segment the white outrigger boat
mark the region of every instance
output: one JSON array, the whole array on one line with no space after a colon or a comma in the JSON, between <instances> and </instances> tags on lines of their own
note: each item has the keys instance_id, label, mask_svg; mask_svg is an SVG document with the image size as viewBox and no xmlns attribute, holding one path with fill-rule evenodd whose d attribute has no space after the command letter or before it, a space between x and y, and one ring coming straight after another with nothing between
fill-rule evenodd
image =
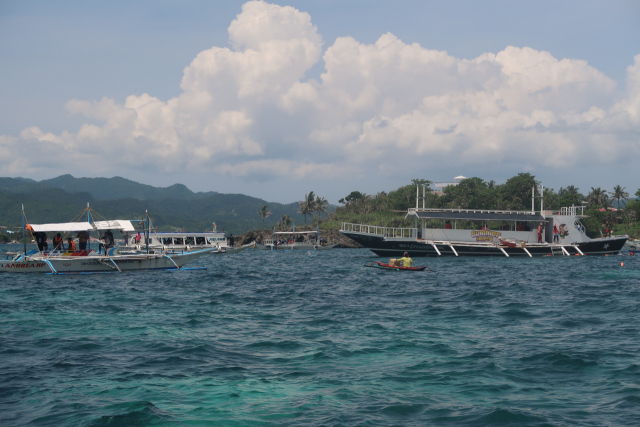
<instances>
[{"instance_id":1,"label":"white outrigger boat","mask_svg":"<svg viewBox=\"0 0 640 427\"><path fill-rule=\"evenodd\" d=\"M337 244L329 245L322 245L319 236L319 228L315 231L301 231L295 232L295 225L292 231L280 232L276 232L274 227L271 239L265 239L262 244L258 243L256 245L257 249L268 250L325 250L334 248ZM316 240L312 240L314 234Z\"/></svg>"},{"instance_id":2,"label":"white outrigger boat","mask_svg":"<svg viewBox=\"0 0 640 427\"><path fill-rule=\"evenodd\" d=\"M586 230L579 220L584 217L584 207L564 207L557 211L544 210L541 196L541 211L534 211L534 195L532 191L532 211L520 211L426 208L423 187L423 206L419 209L419 188L416 194L416 208L409 208L405 218L414 220L414 228L397 228L358 224L343 223L340 232L381 257L396 257L408 252L411 257L470 256L522 256L526 257L556 255L609 255L618 254L627 240L627 235L591 239L585 234ZM558 237L554 242L554 226L559 230ZM537 230L540 225L542 230L540 243Z\"/></svg>"},{"instance_id":3,"label":"white outrigger boat","mask_svg":"<svg viewBox=\"0 0 640 427\"><path fill-rule=\"evenodd\" d=\"M215 222L211 231L201 232L156 232L150 231L148 239L140 234L132 235L128 242L121 246L124 250L139 251L146 245L153 250L175 253L181 253L209 249L214 249L209 252L214 254L233 253L237 253L249 248L255 248L255 242L237 247L233 243L233 237L226 238L224 232L218 232Z\"/></svg>"},{"instance_id":4,"label":"white outrigger boat","mask_svg":"<svg viewBox=\"0 0 640 427\"><path fill-rule=\"evenodd\" d=\"M171 254L151 249L145 245L145 249L136 252L124 253L118 247L96 250L89 248L81 250L44 250L38 249L27 251L26 242L26 234L27 230L33 233L60 232L70 233L106 230L134 231L131 221L120 220L112 221L99 221L91 222L89 212L87 222L60 223L50 224L27 224L23 208L23 226L24 252L17 255L11 260L0 261L0 272L9 272L63 274L79 274L132 271L139 270L180 270L188 263L214 250L210 248L179 254ZM144 230L147 238L149 230L148 225ZM146 224L150 224L147 215Z\"/></svg>"}]
</instances>

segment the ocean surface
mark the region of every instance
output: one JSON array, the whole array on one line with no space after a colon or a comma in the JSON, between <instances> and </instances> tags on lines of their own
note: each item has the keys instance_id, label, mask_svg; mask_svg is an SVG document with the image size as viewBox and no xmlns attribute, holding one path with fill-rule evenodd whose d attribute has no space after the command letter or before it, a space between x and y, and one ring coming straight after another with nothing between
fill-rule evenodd
<instances>
[{"instance_id":1,"label":"ocean surface","mask_svg":"<svg viewBox=\"0 0 640 427\"><path fill-rule=\"evenodd\" d=\"M416 259L415 265L427 265L434 271L416 272L383 271L362 266L380 259L367 250L343 249L317 252L277 252L250 250L237 254L207 256L189 265L208 270L86 275L0 274L0 426L298 426L378 425L517 426L638 426L640 420L640 256L587 257Z\"/></svg>"}]
</instances>

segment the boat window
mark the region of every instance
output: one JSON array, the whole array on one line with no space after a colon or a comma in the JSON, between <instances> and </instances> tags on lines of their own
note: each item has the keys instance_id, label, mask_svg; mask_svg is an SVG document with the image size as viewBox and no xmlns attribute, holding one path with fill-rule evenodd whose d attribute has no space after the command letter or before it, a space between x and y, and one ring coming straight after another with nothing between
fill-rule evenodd
<instances>
[{"instance_id":1,"label":"boat window","mask_svg":"<svg viewBox=\"0 0 640 427\"><path fill-rule=\"evenodd\" d=\"M153 242L153 238L148 238L148 244L152 244ZM147 242L147 238L145 237L142 240L144 241L142 242L146 244Z\"/></svg>"},{"instance_id":2,"label":"boat window","mask_svg":"<svg viewBox=\"0 0 640 427\"><path fill-rule=\"evenodd\" d=\"M184 244L183 242L183 238L181 238L177 237L173 239L174 241L174 245L180 245Z\"/></svg>"},{"instance_id":3,"label":"boat window","mask_svg":"<svg viewBox=\"0 0 640 427\"><path fill-rule=\"evenodd\" d=\"M192 245L193 244L195 240L194 237L186 237L185 240L185 244L190 245Z\"/></svg>"},{"instance_id":4,"label":"boat window","mask_svg":"<svg viewBox=\"0 0 640 427\"><path fill-rule=\"evenodd\" d=\"M205 245L206 243L205 238L203 237L196 237L196 245Z\"/></svg>"},{"instance_id":5,"label":"boat window","mask_svg":"<svg viewBox=\"0 0 640 427\"><path fill-rule=\"evenodd\" d=\"M213 244L215 244L217 240L217 238L209 238L209 242Z\"/></svg>"},{"instance_id":6,"label":"boat window","mask_svg":"<svg viewBox=\"0 0 640 427\"><path fill-rule=\"evenodd\" d=\"M163 244L166 245L171 245L172 243L172 238L170 237L166 238L163 238Z\"/></svg>"}]
</instances>

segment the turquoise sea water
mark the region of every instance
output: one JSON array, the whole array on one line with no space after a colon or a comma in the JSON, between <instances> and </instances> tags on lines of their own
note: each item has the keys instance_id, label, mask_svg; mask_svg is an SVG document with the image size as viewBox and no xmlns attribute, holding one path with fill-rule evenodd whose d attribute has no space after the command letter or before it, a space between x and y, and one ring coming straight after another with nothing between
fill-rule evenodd
<instances>
[{"instance_id":1,"label":"turquoise sea water","mask_svg":"<svg viewBox=\"0 0 640 427\"><path fill-rule=\"evenodd\" d=\"M204 257L190 266L207 266L208 270L64 276L0 274L0 426L29 426L396 425L534 426L553 425L637 425L640 418L640 257L552 257L533 259L416 259L416 265L428 265L434 272L400 272L363 268L363 264L381 260L367 250L338 250L319 252L273 252L252 250L240 254Z\"/></svg>"}]
</instances>

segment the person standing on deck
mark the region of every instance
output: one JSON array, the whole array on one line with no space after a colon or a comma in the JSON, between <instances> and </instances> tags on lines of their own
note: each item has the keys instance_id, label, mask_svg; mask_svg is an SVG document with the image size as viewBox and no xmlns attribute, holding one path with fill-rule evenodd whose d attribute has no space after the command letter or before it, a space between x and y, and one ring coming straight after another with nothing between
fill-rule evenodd
<instances>
[{"instance_id":1,"label":"person standing on deck","mask_svg":"<svg viewBox=\"0 0 640 427\"><path fill-rule=\"evenodd\" d=\"M542 243L542 223L540 223L538 227L538 243Z\"/></svg>"},{"instance_id":2,"label":"person standing on deck","mask_svg":"<svg viewBox=\"0 0 640 427\"><path fill-rule=\"evenodd\" d=\"M129 242L129 240L130 236L128 232L125 232L123 236L125 246L128 246Z\"/></svg>"},{"instance_id":3,"label":"person standing on deck","mask_svg":"<svg viewBox=\"0 0 640 427\"><path fill-rule=\"evenodd\" d=\"M403 257L399 260L401 261L403 266L406 267L411 267L413 261L409 256L407 252L404 252Z\"/></svg>"},{"instance_id":4,"label":"person standing on deck","mask_svg":"<svg viewBox=\"0 0 640 427\"><path fill-rule=\"evenodd\" d=\"M89 234L88 232L83 230L77 233L77 237L79 242L78 247L79 245L79 250L86 250L88 239L89 241Z\"/></svg>"},{"instance_id":5,"label":"person standing on deck","mask_svg":"<svg viewBox=\"0 0 640 427\"><path fill-rule=\"evenodd\" d=\"M555 243L559 243L559 231L556 224L555 226L554 224L553 233L553 242Z\"/></svg>"},{"instance_id":6,"label":"person standing on deck","mask_svg":"<svg viewBox=\"0 0 640 427\"><path fill-rule=\"evenodd\" d=\"M54 251L64 251L64 247L63 240L60 233L57 233L55 237L53 239L53 245Z\"/></svg>"},{"instance_id":7,"label":"person standing on deck","mask_svg":"<svg viewBox=\"0 0 640 427\"><path fill-rule=\"evenodd\" d=\"M34 239L35 238L38 249L42 253L45 249L46 242L47 238L46 233L42 232L37 232L33 233L33 235Z\"/></svg>"}]
</instances>

